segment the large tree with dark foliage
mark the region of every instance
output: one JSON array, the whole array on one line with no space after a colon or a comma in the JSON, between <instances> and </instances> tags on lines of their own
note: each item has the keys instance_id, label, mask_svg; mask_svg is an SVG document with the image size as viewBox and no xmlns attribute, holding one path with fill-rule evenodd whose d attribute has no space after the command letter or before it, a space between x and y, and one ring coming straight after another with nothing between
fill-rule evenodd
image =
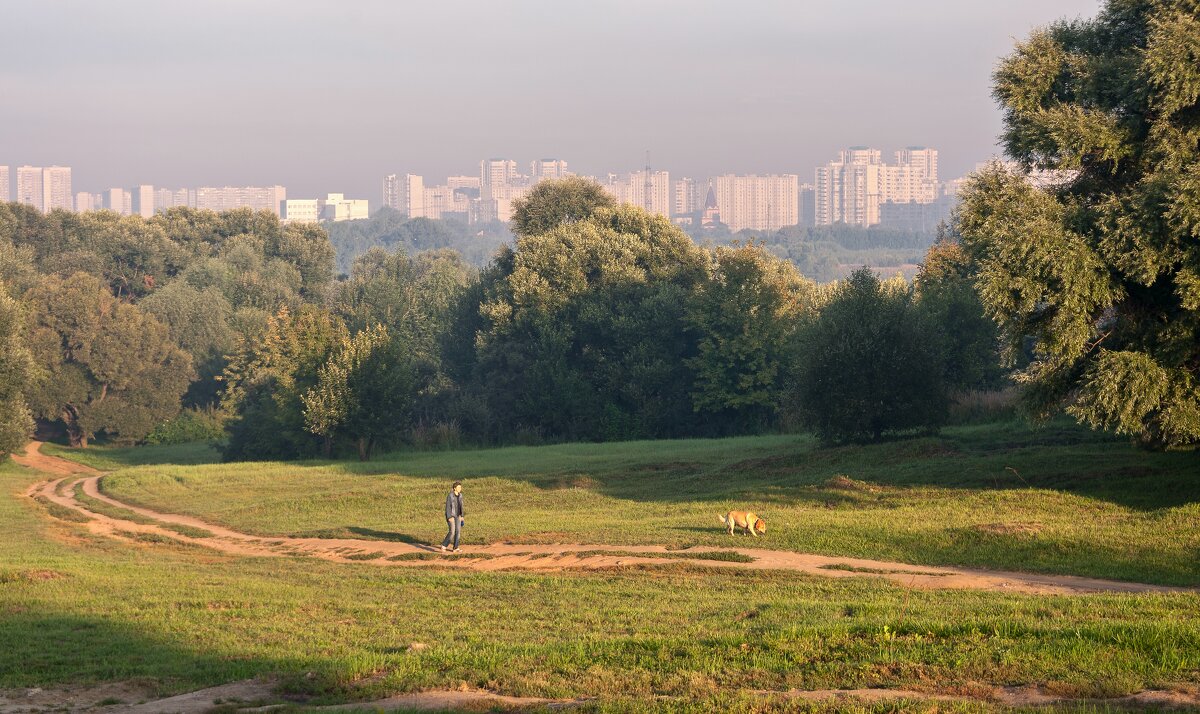
<instances>
[{"instance_id":1,"label":"large tree with dark foliage","mask_svg":"<svg viewBox=\"0 0 1200 714\"><path fill-rule=\"evenodd\" d=\"M798 333L797 408L804 422L825 442L835 443L879 440L887 434L928 430L941 426L947 415L948 400L941 341L924 313L916 306L911 289L901 283L882 284L868 268L861 268L837 286L828 304Z\"/></svg>"},{"instance_id":2,"label":"large tree with dark foliage","mask_svg":"<svg viewBox=\"0 0 1200 714\"><path fill-rule=\"evenodd\" d=\"M30 344L38 365L48 373L29 394L30 403L39 418L63 423L72 446L86 447L95 434L102 432L117 440L134 441L143 437L158 424L179 412L180 400L193 375L191 358L172 341L167 327L137 306L116 299L105 282L94 276L78 273L66 278L48 276L25 296L31 308Z\"/></svg>"},{"instance_id":3,"label":"large tree with dark foliage","mask_svg":"<svg viewBox=\"0 0 1200 714\"><path fill-rule=\"evenodd\" d=\"M1005 112L1004 146L1024 170L1051 170L1049 187L1036 188L1024 174L996 165L976 176L964 195L957 219L963 242L977 264L982 298L1005 338L1009 359L1031 346L1034 360L1019 373L1029 410L1043 418L1062 408L1095 427L1133 435L1147 445L1168 446L1200 442L1200 17L1192 0L1110 0L1096 20L1063 22L1033 33L996 71L994 92Z\"/></svg>"},{"instance_id":4,"label":"large tree with dark foliage","mask_svg":"<svg viewBox=\"0 0 1200 714\"><path fill-rule=\"evenodd\" d=\"M486 323L476 332L476 377L503 437L521 429L553 438L604 439L667 437L694 433L698 419L691 405L691 373L685 362L695 354L695 339L687 322L687 301L708 273L709 256L667 220L631 206L601 209L586 219L562 224L545 232L520 237L511 256L501 257L507 274L494 276L480 309Z\"/></svg>"}]
</instances>

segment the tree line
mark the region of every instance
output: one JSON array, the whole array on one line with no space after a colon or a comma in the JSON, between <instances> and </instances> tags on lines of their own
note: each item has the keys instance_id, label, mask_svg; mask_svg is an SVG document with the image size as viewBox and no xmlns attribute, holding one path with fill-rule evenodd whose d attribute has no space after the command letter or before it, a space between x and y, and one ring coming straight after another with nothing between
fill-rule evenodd
<instances>
[{"instance_id":1,"label":"tree line","mask_svg":"<svg viewBox=\"0 0 1200 714\"><path fill-rule=\"evenodd\" d=\"M372 452L397 445L665 438L806 429L833 443L925 432L944 424L953 395L1017 382L1026 413L1041 419L1064 410L1093 427L1132 436L1148 447L1183 447L1200 441L1200 112L1200 20L1180 2L1113 0L1094 21L1058 24L1037 32L998 67L994 92L1005 111L1005 148L1021 169L995 164L969 180L953 220L926 254L915 280L881 280L865 268L836 283L817 284L761 241L702 247L666 219L627 205L617 207L598 185L579 178L542 183L515 205L512 245L502 245L487 264L476 268L423 227L411 225L392 251L376 247L357 254L345 275L335 275L335 249L323 227L280 224L271 213L172 210L150 219L105 213L40 213L18 204L0 204L0 450L19 447L35 423L59 426L73 445L84 446L95 437L130 442L188 432L184 424L218 423L228 458L287 458ZM1035 186L1027 174L1048 169L1053 182ZM888 238L898 251L913 248L909 236ZM405 251L400 246L419 239L434 249ZM826 237L853 246L854 238L833 230Z\"/></svg>"},{"instance_id":2,"label":"tree line","mask_svg":"<svg viewBox=\"0 0 1200 714\"><path fill-rule=\"evenodd\" d=\"M369 250L354 261L348 274L335 278L333 246L319 226L282 225L272 214L242 210L220 213L177 208L149 219L105 213L43 215L21 204L0 204L0 276L7 294L0 315L8 339L9 391L9 449L28 435L31 417L61 428L71 445L84 446L97 437L124 442L144 441L164 425L205 409L221 422L226 455L238 459L359 455L409 442L435 443L662 438L752 433L806 422L831 440L879 437L888 432L935 427L945 416L941 405L927 413L905 407L845 428L815 421L816 402L862 388L892 406L945 401L951 391L996 383L1000 368L956 375L949 365L963 363L962 347L941 336L939 320L960 300L977 300L956 271L930 272L915 283L881 281L865 270L839 286L817 285L757 242L703 249L669 221L631 206L617 206L596 184L573 179L542 184L516 207L515 244L500 248L490 265L475 270L454 250ZM846 377L844 364L822 367L820 343L846 340L829 319L843 303L879 310L878 328L912 337L899 352L891 336L876 340L880 352L861 366L882 371L871 381ZM976 360L988 364L994 330L974 301L965 310L976 317ZM804 387L829 382L831 367L839 369L838 389ZM902 383L916 393L892 399L889 389Z\"/></svg>"}]
</instances>

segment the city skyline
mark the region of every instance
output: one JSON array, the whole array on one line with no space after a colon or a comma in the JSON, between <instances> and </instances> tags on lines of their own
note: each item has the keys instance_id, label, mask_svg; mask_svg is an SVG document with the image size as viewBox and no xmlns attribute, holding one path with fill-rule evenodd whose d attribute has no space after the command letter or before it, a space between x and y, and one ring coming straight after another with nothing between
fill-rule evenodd
<instances>
[{"instance_id":1,"label":"city skyline","mask_svg":"<svg viewBox=\"0 0 1200 714\"><path fill-rule=\"evenodd\" d=\"M731 230L776 230L788 226L832 225L838 223L867 227L883 223L925 230L949 216L962 177L941 181L939 149L913 145L894 152L895 163L885 163L881 149L854 145L812 171L813 183L806 183L799 174L724 174L698 178L680 176L646 166L641 171L588 177L620 203L634 204L684 225L724 224ZM146 218L175 206L223 211L238 208L272 211L286 221L355 220L369 218L371 199L346 197L344 193L328 193L325 198L288 198L286 186L227 186L171 189L142 183L129 190L116 186L101 193L76 192L71 206L71 167L18 167L18 200L46 212L54 207L83 212L105 209ZM381 181L381 204L416 218L455 218L470 224L511 220L515 200L525 197L541 181L577 175L565 159L543 158L530 161L527 174L514 159L480 159L476 175L449 175L441 186L414 174L387 174ZM0 165L0 183L7 178L8 168Z\"/></svg>"},{"instance_id":2,"label":"city skyline","mask_svg":"<svg viewBox=\"0 0 1200 714\"><path fill-rule=\"evenodd\" d=\"M1015 1L994 7L925 0L899 6L881 1L848 8L762 1L733 9L717 2L603 3L580 5L527 1L501 4L459 3L444 7L403 7L377 2L355 3L332 15L306 3L122 4L113 9L80 2L19 4L8 10L13 26L22 28L0 51L0 81L6 101L0 109L0 157L10 165L71 165L96 186L287 185L298 195L318 195L334 189L379 200L376 176L397 172L444 177L481 156L566 156L582 174L641 170L648 149L654 165L687 176L791 173L818 165L846 145L939 145L946 175L958 174L993 155L1001 118L988 91L993 64L1033 27L1058 19L1093 15L1099 5L1091 0Z\"/></svg>"}]
</instances>

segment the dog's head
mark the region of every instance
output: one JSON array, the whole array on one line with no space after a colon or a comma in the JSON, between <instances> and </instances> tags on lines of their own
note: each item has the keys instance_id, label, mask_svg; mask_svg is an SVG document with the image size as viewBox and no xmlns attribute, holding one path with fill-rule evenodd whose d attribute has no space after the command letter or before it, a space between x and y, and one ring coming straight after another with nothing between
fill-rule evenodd
<instances>
[{"instance_id":1,"label":"dog's head","mask_svg":"<svg viewBox=\"0 0 1200 714\"><path fill-rule=\"evenodd\" d=\"M762 534L766 534L766 522L762 518L758 518L754 524L754 530Z\"/></svg>"}]
</instances>

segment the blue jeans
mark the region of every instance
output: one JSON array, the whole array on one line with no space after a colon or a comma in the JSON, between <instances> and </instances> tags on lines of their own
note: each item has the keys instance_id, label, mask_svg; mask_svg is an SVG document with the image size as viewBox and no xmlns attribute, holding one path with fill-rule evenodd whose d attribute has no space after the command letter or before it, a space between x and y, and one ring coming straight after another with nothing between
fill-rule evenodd
<instances>
[{"instance_id":1,"label":"blue jeans","mask_svg":"<svg viewBox=\"0 0 1200 714\"><path fill-rule=\"evenodd\" d=\"M453 541L453 546L456 550L459 546L459 540L463 523L463 519L459 518L448 519L448 532L442 543L442 547L445 547Z\"/></svg>"}]
</instances>

